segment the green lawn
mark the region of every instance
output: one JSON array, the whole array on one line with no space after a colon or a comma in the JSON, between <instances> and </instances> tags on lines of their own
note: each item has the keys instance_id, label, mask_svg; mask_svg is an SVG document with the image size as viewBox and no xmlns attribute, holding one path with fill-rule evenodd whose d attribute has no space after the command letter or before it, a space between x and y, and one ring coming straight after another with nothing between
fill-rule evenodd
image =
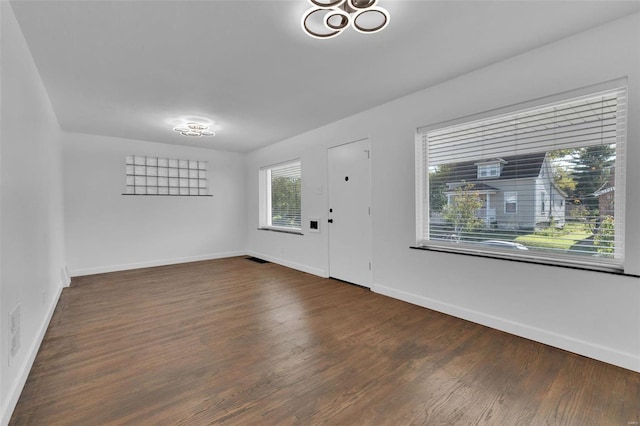
<instances>
[{"instance_id":1,"label":"green lawn","mask_svg":"<svg viewBox=\"0 0 640 426\"><path fill-rule=\"evenodd\" d=\"M526 235L518 236L514 241L529 247L536 247L556 250L567 251L575 245L582 241L586 240L592 237L592 233L583 226L571 226L561 230L538 232Z\"/></svg>"},{"instance_id":2,"label":"green lawn","mask_svg":"<svg viewBox=\"0 0 640 426\"><path fill-rule=\"evenodd\" d=\"M509 230L491 230L483 229L472 232L465 232L462 236L462 241L471 242L478 242L490 239L495 239L505 241L513 241L524 245L531 249L539 249L543 251L556 252L566 252L570 249L573 254L582 254L589 255L594 252L597 252L597 247L593 247L593 235L589 226L585 223L567 222L563 229L549 228L532 232ZM432 232L435 236L438 231L443 236L449 235L453 230L444 227L440 229L433 227Z\"/></svg>"}]
</instances>

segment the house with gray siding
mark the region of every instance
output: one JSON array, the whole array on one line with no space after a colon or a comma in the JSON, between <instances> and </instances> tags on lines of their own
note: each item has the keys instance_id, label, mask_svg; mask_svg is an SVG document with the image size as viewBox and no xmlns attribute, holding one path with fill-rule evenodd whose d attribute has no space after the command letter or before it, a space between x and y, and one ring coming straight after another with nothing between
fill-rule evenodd
<instances>
[{"instance_id":1,"label":"house with gray siding","mask_svg":"<svg viewBox=\"0 0 640 426\"><path fill-rule=\"evenodd\" d=\"M445 193L449 205L456 195L456 188L467 187L476 193L482 202L482 206L477 212L477 216L483 220L486 226L502 229L528 229L543 228L551 225L563 226L565 222L565 203L567 195L555 184L551 162L545 152L462 162L448 165L450 170L447 183L448 189Z\"/></svg>"}]
</instances>

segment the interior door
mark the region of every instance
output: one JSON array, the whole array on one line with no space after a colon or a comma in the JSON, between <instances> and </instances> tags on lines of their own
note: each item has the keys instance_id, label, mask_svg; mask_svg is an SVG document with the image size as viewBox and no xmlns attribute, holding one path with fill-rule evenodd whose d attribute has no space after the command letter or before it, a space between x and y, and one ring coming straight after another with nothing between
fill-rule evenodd
<instances>
[{"instance_id":1,"label":"interior door","mask_svg":"<svg viewBox=\"0 0 640 426\"><path fill-rule=\"evenodd\" d=\"M329 271L331 277L370 288L372 284L372 237L371 214L371 152L369 139L358 141L330 148L328 153L329 197Z\"/></svg>"}]
</instances>

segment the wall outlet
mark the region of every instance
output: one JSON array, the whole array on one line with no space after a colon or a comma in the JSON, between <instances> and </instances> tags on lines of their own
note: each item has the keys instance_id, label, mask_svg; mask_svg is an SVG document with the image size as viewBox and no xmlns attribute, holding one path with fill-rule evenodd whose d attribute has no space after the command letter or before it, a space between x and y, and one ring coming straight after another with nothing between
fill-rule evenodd
<instances>
[{"instance_id":1,"label":"wall outlet","mask_svg":"<svg viewBox=\"0 0 640 426\"><path fill-rule=\"evenodd\" d=\"M320 218L316 217L310 217L309 220L309 232L319 233L320 231Z\"/></svg>"}]
</instances>

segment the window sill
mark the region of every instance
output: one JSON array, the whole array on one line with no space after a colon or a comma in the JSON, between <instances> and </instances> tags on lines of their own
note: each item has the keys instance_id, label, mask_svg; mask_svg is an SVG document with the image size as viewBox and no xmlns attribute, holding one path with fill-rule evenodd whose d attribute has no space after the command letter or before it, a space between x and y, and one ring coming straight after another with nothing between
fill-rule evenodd
<instances>
[{"instance_id":1,"label":"window sill","mask_svg":"<svg viewBox=\"0 0 640 426\"><path fill-rule=\"evenodd\" d=\"M620 269L611 266L601 265L596 265L592 267L584 266L577 264L564 264L559 262L547 261L543 259L538 260L529 258L517 257L511 255L507 253L493 252L477 252L479 251L452 248L444 246L410 246L410 249L447 253L486 258L541 265L558 267L579 270L604 273L629 277L640 278L640 275L629 274Z\"/></svg>"},{"instance_id":2,"label":"window sill","mask_svg":"<svg viewBox=\"0 0 640 426\"><path fill-rule=\"evenodd\" d=\"M180 194L135 194L123 193L120 195L129 196L155 196L176 197L213 197L213 195L200 195Z\"/></svg>"},{"instance_id":3,"label":"window sill","mask_svg":"<svg viewBox=\"0 0 640 426\"><path fill-rule=\"evenodd\" d=\"M277 228L273 228L261 227L256 229L263 231L269 231L273 232L290 234L297 235L304 235L301 230L292 230Z\"/></svg>"}]
</instances>

